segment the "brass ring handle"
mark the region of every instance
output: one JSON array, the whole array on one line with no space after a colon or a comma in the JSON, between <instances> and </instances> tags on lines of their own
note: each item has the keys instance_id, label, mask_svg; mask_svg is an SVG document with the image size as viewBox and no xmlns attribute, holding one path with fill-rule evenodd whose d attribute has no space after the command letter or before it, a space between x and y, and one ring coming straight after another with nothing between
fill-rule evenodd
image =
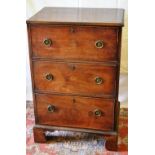
<instances>
[{"instance_id":1,"label":"brass ring handle","mask_svg":"<svg viewBox=\"0 0 155 155\"><path fill-rule=\"evenodd\" d=\"M49 74L46 74L45 78L47 79L45 80L51 81L55 78L54 77L51 73L47 73Z\"/></svg>"},{"instance_id":2,"label":"brass ring handle","mask_svg":"<svg viewBox=\"0 0 155 155\"><path fill-rule=\"evenodd\" d=\"M96 84L100 85L101 84L105 81L100 77L96 77L95 80Z\"/></svg>"},{"instance_id":3,"label":"brass ring handle","mask_svg":"<svg viewBox=\"0 0 155 155\"><path fill-rule=\"evenodd\" d=\"M102 111L98 109L95 109L94 111L94 115L98 117L101 117L102 115Z\"/></svg>"},{"instance_id":4,"label":"brass ring handle","mask_svg":"<svg viewBox=\"0 0 155 155\"><path fill-rule=\"evenodd\" d=\"M101 40L97 40L95 43L96 48L103 48L104 46L104 42Z\"/></svg>"},{"instance_id":5,"label":"brass ring handle","mask_svg":"<svg viewBox=\"0 0 155 155\"><path fill-rule=\"evenodd\" d=\"M49 113L50 112L54 112L55 110L55 106L51 105L48 105L47 109Z\"/></svg>"},{"instance_id":6,"label":"brass ring handle","mask_svg":"<svg viewBox=\"0 0 155 155\"><path fill-rule=\"evenodd\" d=\"M43 41L43 42L45 46L51 46L52 44L52 40L47 38Z\"/></svg>"}]
</instances>

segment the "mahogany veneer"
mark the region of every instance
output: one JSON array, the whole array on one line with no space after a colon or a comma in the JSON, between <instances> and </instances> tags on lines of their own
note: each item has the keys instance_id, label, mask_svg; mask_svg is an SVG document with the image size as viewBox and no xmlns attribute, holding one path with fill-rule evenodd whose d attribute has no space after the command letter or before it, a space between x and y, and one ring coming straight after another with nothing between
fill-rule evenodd
<instances>
[{"instance_id":1,"label":"mahogany veneer","mask_svg":"<svg viewBox=\"0 0 155 155\"><path fill-rule=\"evenodd\" d=\"M45 125L49 125L62 126L71 127L92 129L97 129L105 131L105 130L112 131L114 128L114 100L112 99L107 99L105 100L101 98L80 97L65 96L51 95L45 95L41 94L43 95L36 95L37 108L38 118L39 124ZM51 113L47 111L47 108L49 103L53 103L52 105L56 106L55 107L55 112ZM103 112L102 113L100 117L96 116L94 116L94 111L95 109L99 109Z\"/></svg>"},{"instance_id":2,"label":"mahogany veneer","mask_svg":"<svg viewBox=\"0 0 155 155\"><path fill-rule=\"evenodd\" d=\"M119 106L120 107L118 100L119 81L120 61L121 33L122 31L124 14L124 10L120 9L115 9L75 8L49 8L44 8L31 18L27 22L29 45L29 50L31 71L33 94L35 118L34 135L35 142L42 143L49 141L45 134L46 131L65 130L77 131L102 134L106 141L106 148L109 150L117 150Z\"/></svg>"},{"instance_id":3,"label":"mahogany veneer","mask_svg":"<svg viewBox=\"0 0 155 155\"><path fill-rule=\"evenodd\" d=\"M74 63L47 61L33 61L34 84L34 87L35 91L40 92L56 92L60 93L79 94L89 96L97 96L102 97L105 95L114 96L115 92L116 82L116 66L106 66L102 64L98 64L78 63ZM96 77L101 77L103 80L103 84L97 86L96 81L95 81ZM51 73L53 77L52 81L47 80L46 77L47 73Z\"/></svg>"},{"instance_id":4,"label":"mahogany veneer","mask_svg":"<svg viewBox=\"0 0 155 155\"><path fill-rule=\"evenodd\" d=\"M46 58L59 59L82 60L94 60L98 61L109 60L113 61L117 60L118 56L117 47L117 29L116 27L108 28L110 27L105 27L83 26L59 26L40 25L38 26L34 25L31 27L32 39L32 50L33 58ZM104 38L104 48L97 48L93 45L95 45L95 41L99 39L100 38ZM45 47L42 43L45 36L48 38L52 38L52 46Z\"/></svg>"}]
</instances>

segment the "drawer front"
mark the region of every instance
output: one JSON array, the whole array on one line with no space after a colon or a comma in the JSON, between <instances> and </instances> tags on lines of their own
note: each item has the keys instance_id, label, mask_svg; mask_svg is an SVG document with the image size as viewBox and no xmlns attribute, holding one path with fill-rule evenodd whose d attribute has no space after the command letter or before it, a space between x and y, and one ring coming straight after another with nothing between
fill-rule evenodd
<instances>
[{"instance_id":1,"label":"drawer front","mask_svg":"<svg viewBox=\"0 0 155 155\"><path fill-rule=\"evenodd\" d=\"M31 26L32 51L32 57L59 59L81 60L95 60L99 61L108 60L117 60L117 28L99 27L86 27L78 26L74 27L64 26L47 26L43 25L45 26Z\"/></svg>"},{"instance_id":2,"label":"drawer front","mask_svg":"<svg viewBox=\"0 0 155 155\"><path fill-rule=\"evenodd\" d=\"M36 95L38 123L42 125L48 125L59 126L70 127L85 128L90 129L109 130L113 130L114 124L114 101L109 99L105 100L98 98L77 97L65 96L51 95L47 95L39 94L41 95Z\"/></svg>"},{"instance_id":3,"label":"drawer front","mask_svg":"<svg viewBox=\"0 0 155 155\"><path fill-rule=\"evenodd\" d=\"M89 96L96 96L101 97L107 95L113 95L115 94L116 74L116 67L114 66L105 66L102 64L94 64L74 63L56 62L44 61L35 61L33 62L34 82L35 90L40 91L53 92L60 93L77 94Z\"/></svg>"}]
</instances>

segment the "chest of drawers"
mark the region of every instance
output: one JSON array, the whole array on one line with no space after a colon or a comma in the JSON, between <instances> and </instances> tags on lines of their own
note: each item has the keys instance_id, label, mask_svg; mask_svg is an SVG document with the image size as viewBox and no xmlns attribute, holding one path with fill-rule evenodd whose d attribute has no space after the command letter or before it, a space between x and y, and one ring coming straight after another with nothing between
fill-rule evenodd
<instances>
[{"instance_id":1,"label":"chest of drawers","mask_svg":"<svg viewBox=\"0 0 155 155\"><path fill-rule=\"evenodd\" d=\"M45 7L27 21L29 48L33 95L35 118L35 125L33 129L35 142L43 143L49 141L46 135L46 131L65 130L77 131L102 134L106 141L106 148L110 150L117 150L118 128L119 106L118 98L119 82L120 60L121 36L124 12L122 9L106 9L72 8L51 8Z\"/></svg>"}]
</instances>

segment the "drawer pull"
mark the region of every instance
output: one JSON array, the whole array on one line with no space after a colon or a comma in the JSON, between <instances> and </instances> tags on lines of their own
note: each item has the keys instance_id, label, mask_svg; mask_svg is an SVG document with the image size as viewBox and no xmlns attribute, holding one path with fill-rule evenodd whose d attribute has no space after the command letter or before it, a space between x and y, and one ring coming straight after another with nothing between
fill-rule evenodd
<instances>
[{"instance_id":1,"label":"drawer pull","mask_svg":"<svg viewBox=\"0 0 155 155\"><path fill-rule=\"evenodd\" d=\"M54 76L50 73L45 76L46 78L46 80L51 81L54 79Z\"/></svg>"},{"instance_id":2,"label":"drawer pull","mask_svg":"<svg viewBox=\"0 0 155 155\"><path fill-rule=\"evenodd\" d=\"M55 106L51 105L48 105L47 110L48 108L48 112L54 112L55 110Z\"/></svg>"},{"instance_id":3,"label":"drawer pull","mask_svg":"<svg viewBox=\"0 0 155 155\"><path fill-rule=\"evenodd\" d=\"M98 117L101 117L103 113L102 112L101 110L97 109L94 110L94 115Z\"/></svg>"},{"instance_id":4,"label":"drawer pull","mask_svg":"<svg viewBox=\"0 0 155 155\"><path fill-rule=\"evenodd\" d=\"M47 38L43 41L43 42L45 46L51 46L52 44L52 40Z\"/></svg>"},{"instance_id":5,"label":"drawer pull","mask_svg":"<svg viewBox=\"0 0 155 155\"><path fill-rule=\"evenodd\" d=\"M104 42L101 40L97 40L95 43L96 48L103 48L104 46Z\"/></svg>"},{"instance_id":6,"label":"drawer pull","mask_svg":"<svg viewBox=\"0 0 155 155\"><path fill-rule=\"evenodd\" d=\"M100 77L96 77L95 80L96 84L100 85L101 84L103 83L103 79Z\"/></svg>"}]
</instances>

